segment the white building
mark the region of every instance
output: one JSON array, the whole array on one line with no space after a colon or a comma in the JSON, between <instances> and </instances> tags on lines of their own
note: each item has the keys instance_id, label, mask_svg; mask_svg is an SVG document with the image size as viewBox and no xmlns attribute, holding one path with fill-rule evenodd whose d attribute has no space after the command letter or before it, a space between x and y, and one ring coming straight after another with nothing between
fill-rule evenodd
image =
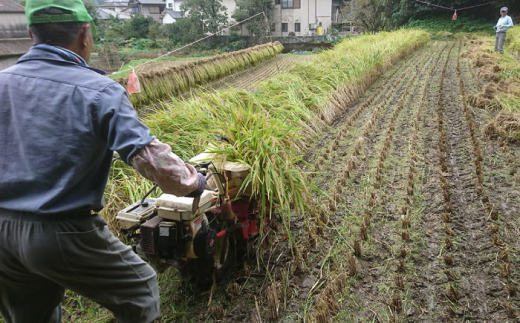
<instances>
[{"instance_id":1,"label":"white building","mask_svg":"<svg viewBox=\"0 0 520 323\"><path fill-rule=\"evenodd\" d=\"M232 18L231 17L234 12L236 8L236 1L234 0L222 0L223 5L226 7L226 11L227 13L228 19L232 20Z\"/></svg>"},{"instance_id":2,"label":"white building","mask_svg":"<svg viewBox=\"0 0 520 323\"><path fill-rule=\"evenodd\" d=\"M183 18L184 16L182 11L175 11L171 9L167 8L166 8L163 13L162 22L164 24L172 24L176 22L179 19Z\"/></svg>"},{"instance_id":3,"label":"white building","mask_svg":"<svg viewBox=\"0 0 520 323\"><path fill-rule=\"evenodd\" d=\"M320 24L325 34L331 30L332 24L333 0L275 0L275 7L271 16L272 20L271 30L274 36L278 37L291 35L300 36L317 35Z\"/></svg>"},{"instance_id":4,"label":"white building","mask_svg":"<svg viewBox=\"0 0 520 323\"><path fill-rule=\"evenodd\" d=\"M166 9L169 9L175 12L179 12L181 11L180 7L182 3L186 2L188 0L166 0Z\"/></svg>"}]
</instances>

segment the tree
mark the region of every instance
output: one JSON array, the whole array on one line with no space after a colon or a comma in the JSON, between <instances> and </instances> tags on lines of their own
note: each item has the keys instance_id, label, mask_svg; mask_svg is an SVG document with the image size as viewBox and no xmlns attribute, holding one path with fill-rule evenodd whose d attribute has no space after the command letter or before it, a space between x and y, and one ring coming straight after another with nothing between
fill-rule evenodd
<instances>
[{"instance_id":1,"label":"tree","mask_svg":"<svg viewBox=\"0 0 520 323\"><path fill-rule=\"evenodd\" d=\"M414 0L394 0L389 7L393 8L392 19L395 25L399 26L406 23L412 18L417 19L430 18L433 16L446 17L448 20L454 12L421 3ZM499 17L499 9L504 6L508 6L510 14L518 14L520 11L520 2L517 0L501 0L488 5L478 7L458 12L459 17L461 15L493 20ZM426 2L439 5L446 7L455 9L464 7L468 7L489 2L486 0L427 0Z\"/></svg>"},{"instance_id":2,"label":"tree","mask_svg":"<svg viewBox=\"0 0 520 323\"><path fill-rule=\"evenodd\" d=\"M353 6L353 19L356 24L362 27L365 32L370 33L374 33L383 30L389 29L392 26L390 17L391 13L389 9L391 0L355 0Z\"/></svg>"},{"instance_id":3,"label":"tree","mask_svg":"<svg viewBox=\"0 0 520 323\"><path fill-rule=\"evenodd\" d=\"M200 38L204 35L204 31L201 23L195 20L194 20L190 16L180 19L178 19L175 23L166 25L167 33L169 38L173 44L186 44L194 41Z\"/></svg>"},{"instance_id":4,"label":"tree","mask_svg":"<svg viewBox=\"0 0 520 323\"><path fill-rule=\"evenodd\" d=\"M155 22L152 17L145 17L141 14L137 14L131 19L125 21L123 27L121 31L122 35L127 39L131 38L135 38L140 39L147 38L149 34L149 29L150 25L154 24Z\"/></svg>"},{"instance_id":5,"label":"tree","mask_svg":"<svg viewBox=\"0 0 520 323\"><path fill-rule=\"evenodd\" d=\"M159 25L156 21L152 21L154 22L150 24L148 30L148 38L154 41L154 47L157 47L157 37L158 39L160 32Z\"/></svg>"},{"instance_id":6,"label":"tree","mask_svg":"<svg viewBox=\"0 0 520 323\"><path fill-rule=\"evenodd\" d=\"M236 0L236 8L232 16L235 20L240 21L246 19L259 13L264 12L269 19L270 15L269 15L274 7L274 2L270 0ZM265 19L263 15L261 15L251 20L246 23L246 27L251 35L262 36L266 35L267 28Z\"/></svg>"},{"instance_id":7,"label":"tree","mask_svg":"<svg viewBox=\"0 0 520 323\"><path fill-rule=\"evenodd\" d=\"M187 24L202 34L211 33L215 33L224 27L227 23L228 19L226 11L226 7L222 5L222 0L189 0L181 5L181 11L187 13L187 17L180 20L183 24Z\"/></svg>"}]
</instances>

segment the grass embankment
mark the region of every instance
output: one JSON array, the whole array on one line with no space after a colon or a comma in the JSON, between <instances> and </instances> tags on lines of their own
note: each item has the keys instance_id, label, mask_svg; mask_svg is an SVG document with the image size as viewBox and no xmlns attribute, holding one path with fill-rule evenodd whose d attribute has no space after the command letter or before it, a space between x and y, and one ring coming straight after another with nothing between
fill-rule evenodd
<instances>
[{"instance_id":1,"label":"grass embankment","mask_svg":"<svg viewBox=\"0 0 520 323\"><path fill-rule=\"evenodd\" d=\"M274 57L283 50L283 46L278 42L261 45L238 51L224 54L179 65L168 66L158 70L154 69L148 72L137 71L141 86L141 93L131 95L130 100L136 108L152 104L157 102L188 91L192 88L211 82L216 81L224 77L257 65ZM126 88L128 79L125 77L114 79Z\"/></svg>"},{"instance_id":2,"label":"grass embankment","mask_svg":"<svg viewBox=\"0 0 520 323\"><path fill-rule=\"evenodd\" d=\"M478 70L477 74L485 82L480 84L480 93L468 96L468 102L473 106L479 108L492 109L497 114L494 120L487 125L485 132L488 136L504 138L508 140L520 140L520 59L519 55L520 47L520 27L514 27L508 31L506 40L505 53L502 55L494 52L494 37L474 37L470 41L471 45L468 52Z\"/></svg>"}]
</instances>

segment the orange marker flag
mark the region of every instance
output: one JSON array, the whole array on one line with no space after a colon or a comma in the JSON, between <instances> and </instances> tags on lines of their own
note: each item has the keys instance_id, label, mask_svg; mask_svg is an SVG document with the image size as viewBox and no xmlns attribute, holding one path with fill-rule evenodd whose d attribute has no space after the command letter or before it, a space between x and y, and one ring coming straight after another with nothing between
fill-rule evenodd
<instances>
[{"instance_id":1,"label":"orange marker flag","mask_svg":"<svg viewBox=\"0 0 520 323\"><path fill-rule=\"evenodd\" d=\"M138 78L134 70L130 72L128 81L127 86L127 90L129 94L138 93L140 93L141 92L139 79Z\"/></svg>"},{"instance_id":2,"label":"orange marker flag","mask_svg":"<svg viewBox=\"0 0 520 323\"><path fill-rule=\"evenodd\" d=\"M455 10L452 20L457 20L457 11Z\"/></svg>"}]
</instances>

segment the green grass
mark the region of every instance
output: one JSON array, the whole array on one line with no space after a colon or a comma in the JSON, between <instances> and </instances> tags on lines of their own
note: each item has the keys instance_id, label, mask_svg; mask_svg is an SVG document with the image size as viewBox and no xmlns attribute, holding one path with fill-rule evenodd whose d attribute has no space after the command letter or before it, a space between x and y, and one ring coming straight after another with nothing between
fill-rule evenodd
<instances>
[{"instance_id":1,"label":"green grass","mask_svg":"<svg viewBox=\"0 0 520 323\"><path fill-rule=\"evenodd\" d=\"M520 26L516 26L511 29L507 31L507 38L506 43L507 41L507 45L506 47L507 51L515 52L519 52L520 50Z\"/></svg>"},{"instance_id":2,"label":"green grass","mask_svg":"<svg viewBox=\"0 0 520 323\"><path fill-rule=\"evenodd\" d=\"M427 30L432 33L443 32L448 32L453 34L466 32L487 34L485 35L491 35L495 33L493 28L494 24L493 21L488 21L484 19L463 15L459 13L457 20L452 20L452 14L446 11L446 14L436 17L431 17L420 19L411 19L406 25L406 27L421 29Z\"/></svg>"},{"instance_id":3,"label":"green grass","mask_svg":"<svg viewBox=\"0 0 520 323\"><path fill-rule=\"evenodd\" d=\"M500 94L497 98L498 101L502 108L511 113L519 113L520 111L520 97L509 94Z\"/></svg>"}]
</instances>

